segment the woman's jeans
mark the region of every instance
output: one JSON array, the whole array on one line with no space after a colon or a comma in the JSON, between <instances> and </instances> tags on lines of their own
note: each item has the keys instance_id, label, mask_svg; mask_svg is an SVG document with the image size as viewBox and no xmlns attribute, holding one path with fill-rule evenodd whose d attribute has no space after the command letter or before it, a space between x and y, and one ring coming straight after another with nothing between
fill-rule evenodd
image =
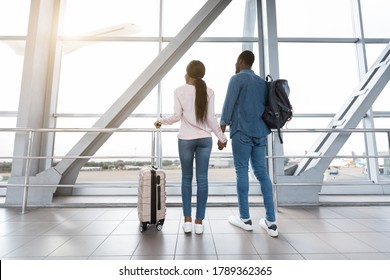
<instances>
[{"instance_id":1,"label":"woman's jeans","mask_svg":"<svg viewBox=\"0 0 390 280\"><path fill-rule=\"evenodd\" d=\"M212 148L212 137L208 137L204 138L189 140L185 140L179 139L178 144L182 173L182 180L181 189L182 193L183 213L185 217L191 217L191 212L192 208L191 204L192 196L193 162L195 157L196 171L197 192L196 215L196 219L203 220L205 217L205 212L208 195L208 168L210 156Z\"/></svg>"},{"instance_id":2,"label":"woman's jeans","mask_svg":"<svg viewBox=\"0 0 390 280\"><path fill-rule=\"evenodd\" d=\"M233 135L232 140L232 149L234 162L236 173L236 184L238 199L238 203L240 215L240 218L245 219L249 219L250 217L248 201L249 183L249 177L248 173L249 169L249 160L250 162L255 176L260 183L266 212L266 219L271 222L275 222L275 216L273 196L272 185L268 172L266 164L266 137L257 138L255 137L250 137L238 131L238 132Z\"/></svg>"}]
</instances>

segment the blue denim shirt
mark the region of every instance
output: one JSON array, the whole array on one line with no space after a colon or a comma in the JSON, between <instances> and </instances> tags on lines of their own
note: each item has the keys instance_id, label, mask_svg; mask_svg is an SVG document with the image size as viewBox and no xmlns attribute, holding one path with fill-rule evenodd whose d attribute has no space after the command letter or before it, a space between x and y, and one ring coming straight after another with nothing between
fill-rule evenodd
<instances>
[{"instance_id":1,"label":"blue denim shirt","mask_svg":"<svg viewBox=\"0 0 390 280\"><path fill-rule=\"evenodd\" d=\"M252 137L263 137L269 134L270 130L261 118L265 108L266 88L266 81L254 73L253 70L245 69L233 76L230 79L223 107L220 122L221 125L230 125L230 139L236 132L240 131L246 135Z\"/></svg>"}]
</instances>

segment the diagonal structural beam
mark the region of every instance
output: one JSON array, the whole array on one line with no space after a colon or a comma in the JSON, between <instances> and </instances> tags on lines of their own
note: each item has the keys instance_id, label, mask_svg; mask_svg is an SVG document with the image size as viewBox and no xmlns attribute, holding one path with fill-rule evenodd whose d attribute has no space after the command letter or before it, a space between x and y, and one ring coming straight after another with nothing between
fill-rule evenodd
<instances>
[{"instance_id":1,"label":"diagonal structural beam","mask_svg":"<svg viewBox=\"0 0 390 280\"><path fill-rule=\"evenodd\" d=\"M338 113L334 117L328 126L329 129L347 129L356 128L359 123L368 111L390 79L390 42L379 57L360 82L357 87ZM324 172L332 161L332 157L336 156L351 134L351 132L339 132L337 133L325 133L321 135L313 146L308 152L308 156L313 156L314 158L306 158L300 162L294 175L301 175L315 168L320 175ZM323 158L315 158L317 156L326 156Z\"/></svg>"},{"instance_id":2,"label":"diagonal structural beam","mask_svg":"<svg viewBox=\"0 0 390 280\"><path fill-rule=\"evenodd\" d=\"M95 124L93 128L118 128L126 119L137 107L166 74L177 62L198 39L203 33L231 2L231 0L208 0L205 4L183 28L177 35L143 72L133 83ZM76 180L79 172L81 168L89 159L64 159L55 166L37 175L44 176L52 177L60 178L59 184L73 184ZM79 156L92 156L109 138L113 134L107 133L87 132L80 140L68 153L66 157Z\"/></svg>"}]
</instances>

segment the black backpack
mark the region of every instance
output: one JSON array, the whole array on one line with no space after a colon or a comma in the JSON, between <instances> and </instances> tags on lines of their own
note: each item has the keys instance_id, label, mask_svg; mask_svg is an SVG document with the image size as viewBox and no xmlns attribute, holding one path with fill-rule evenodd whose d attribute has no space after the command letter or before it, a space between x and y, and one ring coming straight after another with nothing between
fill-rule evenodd
<instances>
[{"instance_id":1,"label":"black backpack","mask_svg":"<svg viewBox=\"0 0 390 280\"><path fill-rule=\"evenodd\" d=\"M262 117L264 121L270 129L277 129L279 138L281 144L283 144L283 140L282 138L280 129L292 118L293 114L293 110L288 97L290 92L288 81L283 79L278 79L274 81L270 75L267 75L266 79L267 87L266 107Z\"/></svg>"}]
</instances>

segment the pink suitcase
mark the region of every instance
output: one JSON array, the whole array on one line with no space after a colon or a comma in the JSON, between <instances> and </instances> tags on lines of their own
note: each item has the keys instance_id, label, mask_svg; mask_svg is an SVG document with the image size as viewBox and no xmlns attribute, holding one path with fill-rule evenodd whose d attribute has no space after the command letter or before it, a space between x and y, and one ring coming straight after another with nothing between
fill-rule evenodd
<instances>
[{"instance_id":1,"label":"pink suitcase","mask_svg":"<svg viewBox=\"0 0 390 280\"><path fill-rule=\"evenodd\" d=\"M137 205L138 215L140 222L139 230L142 232L147 230L148 226L153 224L156 225L156 229L160 231L161 230L165 220L166 210L166 193L165 189L166 175L164 170L154 167L143 167L140 171L139 177L138 196L138 201Z\"/></svg>"}]
</instances>

